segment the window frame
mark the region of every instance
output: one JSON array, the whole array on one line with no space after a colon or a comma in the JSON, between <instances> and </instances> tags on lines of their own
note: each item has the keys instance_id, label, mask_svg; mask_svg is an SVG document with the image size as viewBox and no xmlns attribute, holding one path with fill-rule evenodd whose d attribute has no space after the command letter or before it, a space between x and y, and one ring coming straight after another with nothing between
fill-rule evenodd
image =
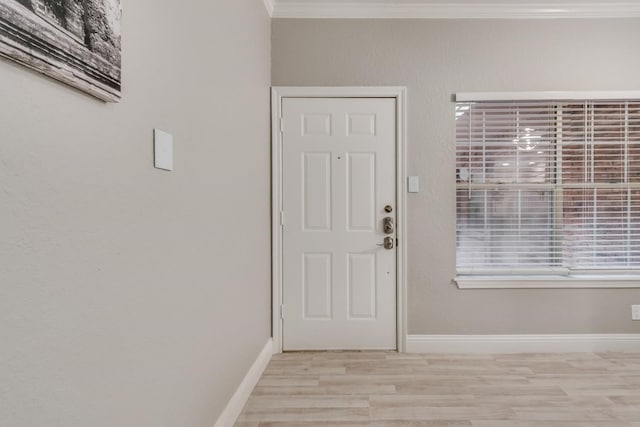
<instances>
[{"instance_id":1,"label":"window frame","mask_svg":"<svg viewBox=\"0 0 640 427\"><path fill-rule=\"evenodd\" d=\"M456 254L456 275L453 280L460 289L507 289L530 288L550 289L567 288L640 288L640 271L619 269L611 270L584 270L548 267L544 272L524 269L513 269L508 272L496 274L488 269L486 273L482 273L482 269L475 269L471 272L459 272ZM550 92L495 92L459 93L454 96L454 102L511 101L515 102L536 101L633 101L640 100L640 91L561 92ZM550 214L556 216L563 215L563 209L557 209L558 203L563 204L562 198L563 190L562 183L554 182L551 189L554 208ZM561 152L556 152L553 160L555 176L562 180L562 171ZM554 220L553 233L558 233L558 222ZM558 116L562 121L562 110ZM561 129L558 138L562 138ZM563 144L558 144L561 151ZM456 194L459 187L456 183Z\"/></svg>"}]
</instances>

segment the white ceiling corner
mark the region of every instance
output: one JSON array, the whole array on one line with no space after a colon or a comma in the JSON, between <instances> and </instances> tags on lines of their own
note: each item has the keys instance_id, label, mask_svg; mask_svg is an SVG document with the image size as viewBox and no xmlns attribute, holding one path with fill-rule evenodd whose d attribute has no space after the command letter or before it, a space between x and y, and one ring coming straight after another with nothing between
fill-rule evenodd
<instances>
[{"instance_id":1,"label":"white ceiling corner","mask_svg":"<svg viewBox=\"0 0 640 427\"><path fill-rule=\"evenodd\" d=\"M480 19L484 18L513 19L592 18L640 18L640 0L626 1L564 0L548 0L539 2L528 0L456 0L452 1L440 0L314 0L264 0L272 17L277 18L339 18L382 19L386 18L443 19Z\"/></svg>"},{"instance_id":2,"label":"white ceiling corner","mask_svg":"<svg viewBox=\"0 0 640 427\"><path fill-rule=\"evenodd\" d=\"M273 18L275 6L275 0L263 0L264 4L269 16Z\"/></svg>"}]
</instances>

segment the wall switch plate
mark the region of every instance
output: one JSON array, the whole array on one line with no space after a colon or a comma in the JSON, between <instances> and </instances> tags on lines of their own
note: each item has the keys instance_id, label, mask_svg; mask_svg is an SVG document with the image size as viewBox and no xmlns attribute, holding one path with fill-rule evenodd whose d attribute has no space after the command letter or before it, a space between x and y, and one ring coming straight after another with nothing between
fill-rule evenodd
<instances>
[{"instance_id":1,"label":"wall switch plate","mask_svg":"<svg viewBox=\"0 0 640 427\"><path fill-rule=\"evenodd\" d=\"M640 305L632 305L632 320L640 320Z\"/></svg>"},{"instance_id":2,"label":"wall switch plate","mask_svg":"<svg viewBox=\"0 0 640 427\"><path fill-rule=\"evenodd\" d=\"M158 129L154 129L154 160L156 168L170 171L173 170L173 135Z\"/></svg>"},{"instance_id":3,"label":"wall switch plate","mask_svg":"<svg viewBox=\"0 0 640 427\"><path fill-rule=\"evenodd\" d=\"M408 192L411 193L418 193L419 191L419 177L417 176L408 176Z\"/></svg>"}]
</instances>

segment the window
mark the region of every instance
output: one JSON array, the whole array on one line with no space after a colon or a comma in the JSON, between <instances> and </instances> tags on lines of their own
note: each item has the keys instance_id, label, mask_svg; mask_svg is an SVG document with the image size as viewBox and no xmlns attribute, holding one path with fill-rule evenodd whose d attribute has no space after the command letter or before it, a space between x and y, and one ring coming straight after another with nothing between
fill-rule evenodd
<instances>
[{"instance_id":1,"label":"window","mask_svg":"<svg viewBox=\"0 0 640 427\"><path fill-rule=\"evenodd\" d=\"M626 286L640 286L640 156L640 101L485 101L456 103L457 268L459 277L492 276L493 281L504 275L509 278L538 276L539 281L552 276L569 278L586 277L627 279Z\"/></svg>"}]
</instances>

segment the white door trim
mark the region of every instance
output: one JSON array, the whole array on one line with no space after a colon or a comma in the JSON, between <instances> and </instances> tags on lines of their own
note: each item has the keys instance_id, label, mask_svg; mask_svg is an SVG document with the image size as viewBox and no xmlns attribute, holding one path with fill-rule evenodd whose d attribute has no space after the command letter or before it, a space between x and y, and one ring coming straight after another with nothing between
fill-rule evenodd
<instances>
[{"instance_id":1,"label":"white door trim","mask_svg":"<svg viewBox=\"0 0 640 427\"><path fill-rule=\"evenodd\" d=\"M282 241L282 144L281 133L282 99L291 97L310 98L396 98L396 157L397 237L399 241L397 248L397 351L402 352L406 351L407 331L406 309L407 287L406 277L407 263L406 190L406 87L272 87L272 180L271 184L272 202L272 332L274 353L281 353L283 348L282 331Z\"/></svg>"}]
</instances>

